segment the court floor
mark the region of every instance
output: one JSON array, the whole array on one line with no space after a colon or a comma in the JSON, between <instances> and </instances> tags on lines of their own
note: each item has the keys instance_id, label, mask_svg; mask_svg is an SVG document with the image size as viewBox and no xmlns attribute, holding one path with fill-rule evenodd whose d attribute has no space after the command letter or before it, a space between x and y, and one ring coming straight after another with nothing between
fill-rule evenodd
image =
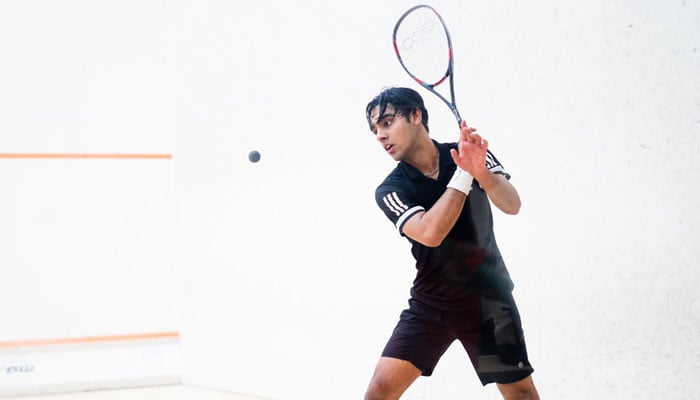
<instances>
[{"instance_id":1,"label":"court floor","mask_svg":"<svg viewBox=\"0 0 700 400\"><path fill-rule=\"evenodd\" d=\"M160 400L158 399L178 400L272 400L253 396L233 393L219 390L205 388L189 385L169 385L165 386L161 386L138 388L132 388L108 390L100 390L51 394L30 395L7 397L0 397L3 400Z\"/></svg>"}]
</instances>

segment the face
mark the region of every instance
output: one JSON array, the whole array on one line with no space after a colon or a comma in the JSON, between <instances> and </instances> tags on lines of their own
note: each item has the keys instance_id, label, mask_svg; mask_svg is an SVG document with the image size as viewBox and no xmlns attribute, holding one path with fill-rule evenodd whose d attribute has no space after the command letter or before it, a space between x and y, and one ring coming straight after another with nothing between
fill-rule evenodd
<instances>
[{"instance_id":1,"label":"face","mask_svg":"<svg viewBox=\"0 0 700 400\"><path fill-rule=\"evenodd\" d=\"M380 110L378 106L371 112L372 130L380 144L384 149L394 160L398 161L403 159L411 148L419 131L418 127L411 122L401 113L395 111L392 105L388 105L382 115L378 115Z\"/></svg>"}]
</instances>

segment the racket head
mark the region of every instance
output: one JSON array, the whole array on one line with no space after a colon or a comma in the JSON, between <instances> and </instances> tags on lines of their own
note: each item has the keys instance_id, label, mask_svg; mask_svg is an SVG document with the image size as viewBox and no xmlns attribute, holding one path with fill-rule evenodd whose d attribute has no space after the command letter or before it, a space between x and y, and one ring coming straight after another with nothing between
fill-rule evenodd
<instances>
[{"instance_id":1,"label":"racket head","mask_svg":"<svg viewBox=\"0 0 700 400\"><path fill-rule=\"evenodd\" d=\"M447 27L439 13L429 5L417 5L408 10L398 19L393 32L393 44L396 55L402 67L417 83L431 90L445 81L452 74L453 58L451 38Z\"/></svg>"}]
</instances>

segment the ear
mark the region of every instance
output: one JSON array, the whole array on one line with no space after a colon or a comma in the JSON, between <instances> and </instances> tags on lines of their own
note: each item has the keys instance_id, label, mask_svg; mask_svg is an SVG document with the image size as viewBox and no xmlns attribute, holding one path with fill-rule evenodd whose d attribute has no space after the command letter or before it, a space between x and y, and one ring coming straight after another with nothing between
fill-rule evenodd
<instances>
[{"instance_id":1,"label":"ear","mask_svg":"<svg viewBox=\"0 0 700 400\"><path fill-rule=\"evenodd\" d=\"M419 125L422 124L422 111L418 108L414 108L411 113L410 119L410 123Z\"/></svg>"}]
</instances>

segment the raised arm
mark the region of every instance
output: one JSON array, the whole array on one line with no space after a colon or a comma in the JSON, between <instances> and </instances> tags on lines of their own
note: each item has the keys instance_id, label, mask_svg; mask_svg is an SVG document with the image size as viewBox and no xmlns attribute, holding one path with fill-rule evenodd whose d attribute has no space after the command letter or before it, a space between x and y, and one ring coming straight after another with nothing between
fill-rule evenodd
<instances>
[{"instance_id":1,"label":"raised arm","mask_svg":"<svg viewBox=\"0 0 700 400\"><path fill-rule=\"evenodd\" d=\"M508 180L504 175L499 174L495 174L487 169L482 173L474 177L486 193L493 204L504 213L514 215L518 213L521 205L521 201L518 193L514 186Z\"/></svg>"},{"instance_id":2,"label":"raised arm","mask_svg":"<svg viewBox=\"0 0 700 400\"><path fill-rule=\"evenodd\" d=\"M476 129L468 126L463 120L457 150L451 150L451 155L458 168L456 175L460 175L457 179L453 178L444 193L429 210L417 213L404 224L403 233L409 237L429 247L439 246L453 227L461 212L471 187L471 178L476 179L495 206L505 213L510 214L518 214L521 203L517 191L503 175L493 173L486 167L486 155L489 142L476 133Z\"/></svg>"},{"instance_id":3,"label":"raised arm","mask_svg":"<svg viewBox=\"0 0 700 400\"><path fill-rule=\"evenodd\" d=\"M453 178L445 192L429 210L417 213L406 222L403 228L403 233L412 239L430 247L439 246L455 224L462 210L466 198L471 188L472 177L468 174L477 170L477 164L485 168L486 147L481 147L481 137L475 133L477 129L467 126L463 120L461 127L458 150L451 150L451 154L454 161L463 171L458 170Z\"/></svg>"},{"instance_id":4,"label":"raised arm","mask_svg":"<svg viewBox=\"0 0 700 400\"><path fill-rule=\"evenodd\" d=\"M453 159L459 168L469 173L480 185L494 205L505 213L513 215L518 213L521 205L521 202L517 191L504 175L492 173L486 166L486 155L488 147L488 141L476 133L476 129L467 127L464 121L462 123L461 138L459 146L459 152L453 150L451 151Z\"/></svg>"}]
</instances>

